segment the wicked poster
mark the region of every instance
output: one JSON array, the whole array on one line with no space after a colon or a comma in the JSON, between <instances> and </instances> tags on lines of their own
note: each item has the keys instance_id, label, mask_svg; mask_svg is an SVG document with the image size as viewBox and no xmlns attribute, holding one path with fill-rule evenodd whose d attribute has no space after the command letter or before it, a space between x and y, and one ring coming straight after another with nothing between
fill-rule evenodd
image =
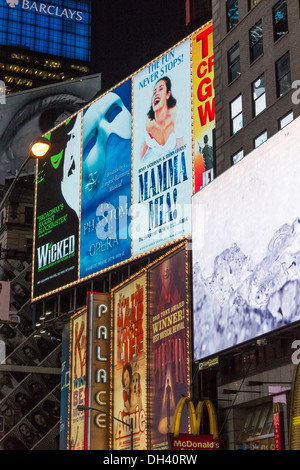
<instances>
[{"instance_id":1,"label":"wicked poster","mask_svg":"<svg viewBox=\"0 0 300 470\"><path fill-rule=\"evenodd\" d=\"M78 246L79 212L80 159L81 147L81 112L55 129L46 136L52 144L45 160L38 162L37 192L35 230L34 263L33 274L34 278L33 287L33 297L37 297L78 279Z\"/></svg>"}]
</instances>

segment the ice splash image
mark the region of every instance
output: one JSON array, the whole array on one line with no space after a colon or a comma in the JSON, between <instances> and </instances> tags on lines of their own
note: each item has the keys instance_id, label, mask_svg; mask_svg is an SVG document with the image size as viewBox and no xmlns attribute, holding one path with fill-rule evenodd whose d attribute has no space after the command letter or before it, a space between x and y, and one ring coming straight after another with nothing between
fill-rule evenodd
<instances>
[{"instance_id":1,"label":"ice splash image","mask_svg":"<svg viewBox=\"0 0 300 470\"><path fill-rule=\"evenodd\" d=\"M265 256L260 262L254 265L250 257L245 255L235 242L215 258L213 271L212 275L206 278L202 276L200 263L194 262L193 290L194 296L194 354L195 360L211 355L230 347L289 324L300 319L300 217L291 225L286 224L276 231L269 243Z\"/></svg>"}]
</instances>

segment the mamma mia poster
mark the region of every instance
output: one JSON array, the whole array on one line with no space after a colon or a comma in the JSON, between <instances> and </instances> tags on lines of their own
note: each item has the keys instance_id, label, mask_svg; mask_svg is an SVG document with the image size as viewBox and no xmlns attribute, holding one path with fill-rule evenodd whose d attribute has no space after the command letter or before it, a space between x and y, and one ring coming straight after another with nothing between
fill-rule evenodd
<instances>
[{"instance_id":1,"label":"mamma mia poster","mask_svg":"<svg viewBox=\"0 0 300 470\"><path fill-rule=\"evenodd\" d=\"M193 187L192 162L191 105L190 39L188 39L160 57L134 76L133 83L133 179L132 232L133 256L156 248L168 241L179 239L190 232L190 206Z\"/></svg>"},{"instance_id":2,"label":"mamma mia poster","mask_svg":"<svg viewBox=\"0 0 300 470\"><path fill-rule=\"evenodd\" d=\"M300 140L299 136L300 122L298 118L195 195L192 202L193 220L193 277L194 329L194 359L198 360L300 320L300 270L299 266L300 248L300 188L299 184L300 164Z\"/></svg>"}]
</instances>

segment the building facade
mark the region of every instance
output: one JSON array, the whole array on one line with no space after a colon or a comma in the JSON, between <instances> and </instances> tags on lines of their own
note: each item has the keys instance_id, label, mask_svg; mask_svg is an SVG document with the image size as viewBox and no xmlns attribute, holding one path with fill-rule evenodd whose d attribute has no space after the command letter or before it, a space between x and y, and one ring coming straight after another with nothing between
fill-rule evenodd
<instances>
[{"instance_id":1,"label":"building facade","mask_svg":"<svg viewBox=\"0 0 300 470\"><path fill-rule=\"evenodd\" d=\"M216 150L217 174L220 174L271 136L293 119L299 116L297 92L300 63L297 51L297 44L299 40L299 1L261 1L212 1L214 29L214 48L216 68L215 79L216 101Z\"/></svg>"},{"instance_id":2,"label":"building facade","mask_svg":"<svg viewBox=\"0 0 300 470\"><path fill-rule=\"evenodd\" d=\"M296 152L297 145L292 137L292 122L299 117L299 103L297 94L299 71L299 58L296 50L300 32L299 11L299 2L295 1L216 1L212 0L212 12L214 31L216 141L216 185L227 179L237 165L236 182L232 182L232 197L227 200L228 207L232 204L238 210L237 200L243 198L245 208L247 204L242 190L249 182L243 171L247 166L251 174L251 158L258 171L251 183L265 177L259 171L259 159L263 160L266 151L270 156L275 148L280 153ZM262 450L298 449L297 441L293 437L295 433L295 409L298 359L294 354L299 334L299 329L296 322L294 325L261 335L255 340L242 342L233 346L234 338L229 349L219 353L215 349L215 354L199 362L199 383L195 393L212 398L217 405L220 431L224 448L234 450L247 449ZM265 212L260 219L253 217L247 232L247 220L254 215L250 210L245 221L241 213L237 226L245 230L244 239L251 238L250 233L263 221L267 227L267 219L273 209L267 209L268 193L257 204L265 208ZM266 280L264 288L257 291L257 302L268 297ZM225 271L221 273L225 289L234 289ZM292 192L286 199L286 212L291 213L293 198ZM246 183L240 187L240 194L235 194L235 186L239 184L242 173ZM297 308L298 301L296 296L291 302L291 308ZM281 176L273 181L274 186L280 184ZM218 293L226 296L225 290ZM228 267L232 262L228 256ZM247 326L248 332L254 327ZM281 171L282 179L287 179ZM238 323L237 317L232 325Z\"/></svg>"}]
</instances>

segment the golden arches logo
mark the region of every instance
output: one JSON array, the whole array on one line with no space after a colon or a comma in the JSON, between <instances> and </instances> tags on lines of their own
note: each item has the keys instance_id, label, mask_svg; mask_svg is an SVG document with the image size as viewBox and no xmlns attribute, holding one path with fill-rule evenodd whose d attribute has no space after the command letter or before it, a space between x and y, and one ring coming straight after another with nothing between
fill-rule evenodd
<instances>
[{"instance_id":1,"label":"golden arches logo","mask_svg":"<svg viewBox=\"0 0 300 470\"><path fill-rule=\"evenodd\" d=\"M173 435L175 439L179 436L180 424L182 414L185 404L187 404L190 423L192 435L197 436L200 434L200 426L203 414L204 404L207 408L209 417L210 429L210 433L214 439L218 439L219 435L218 430L217 418L215 409L211 401L207 400L199 401L195 410L194 404L193 404L188 397L182 397L179 401L176 407L174 415L174 430Z\"/></svg>"}]
</instances>

